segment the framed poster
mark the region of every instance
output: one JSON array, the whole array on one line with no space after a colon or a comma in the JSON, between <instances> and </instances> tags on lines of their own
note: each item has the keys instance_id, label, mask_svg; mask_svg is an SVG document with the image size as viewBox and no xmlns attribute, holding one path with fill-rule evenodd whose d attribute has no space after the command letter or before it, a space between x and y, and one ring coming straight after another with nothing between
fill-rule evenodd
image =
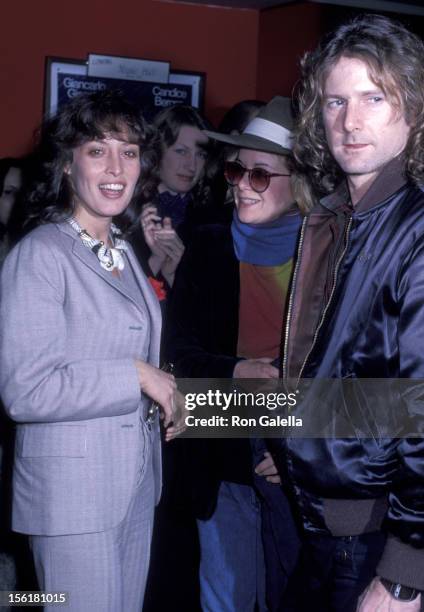
<instances>
[{"instance_id":1,"label":"framed poster","mask_svg":"<svg viewBox=\"0 0 424 612\"><path fill-rule=\"evenodd\" d=\"M67 59L63 58L47 57L45 64L44 100L44 111L46 115L53 116L55 113L59 104L59 77L63 75L67 75L71 78L75 76L87 75L87 63L81 60Z\"/></svg>"},{"instance_id":2,"label":"framed poster","mask_svg":"<svg viewBox=\"0 0 424 612\"><path fill-rule=\"evenodd\" d=\"M140 105L146 118L150 120L162 109L178 103L189 104L202 110L204 101L205 79L205 74L180 71L170 71L168 83L159 83L88 75L86 61L61 58L47 57L45 73L45 92L44 107L46 115L50 116L54 115L57 109L70 100L81 93L99 91L107 89L119 89L134 103Z\"/></svg>"},{"instance_id":3,"label":"framed poster","mask_svg":"<svg viewBox=\"0 0 424 612\"><path fill-rule=\"evenodd\" d=\"M192 86L192 99L190 104L201 111L203 111L206 86L206 73L202 72L172 71L169 73L169 83L176 84L182 84Z\"/></svg>"}]
</instances>

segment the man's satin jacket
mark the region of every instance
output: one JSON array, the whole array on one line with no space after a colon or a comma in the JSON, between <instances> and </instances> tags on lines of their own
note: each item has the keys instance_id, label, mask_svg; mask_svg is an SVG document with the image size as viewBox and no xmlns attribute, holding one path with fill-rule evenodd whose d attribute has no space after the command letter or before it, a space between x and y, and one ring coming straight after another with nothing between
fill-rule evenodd
<instances>
[{"instance_id":1,"label":"man's satin jacket","mask_svg":"<svg viewBox=\"0 0 424 612\"><path fill-rule=\"evenodd\" d=\"M311 212L302 229L297 266L294 276L283 348L284 353L283 372L287 379L311 379L315 381L368 379L368 389L374 388L369 379L378 379L385 397L355 391L347 395L346 386L339 385L335 392L330 384L319 402L313 393L302 394L299 409L306 419L333 418L338 414L355 423L353 430L360 433L349 437L288 438L282 441L283 455L282 468L291 484L300 508L305 529L312 532L331 533L336 536L355 535L387 528L389 535L377 572L387 579L424 589L424 437L398 437L387 435L405 417L418 433L423 432L424 410L424 192L404 178L401 160L395 159L387 165L355 208L349 207L346 186L326 198ZM398 379L408 379L403 391ZM381 385L381 379L387 379L387 385ZM381 427L382 435L374 435Z\"/></svg>"}]
</instances>

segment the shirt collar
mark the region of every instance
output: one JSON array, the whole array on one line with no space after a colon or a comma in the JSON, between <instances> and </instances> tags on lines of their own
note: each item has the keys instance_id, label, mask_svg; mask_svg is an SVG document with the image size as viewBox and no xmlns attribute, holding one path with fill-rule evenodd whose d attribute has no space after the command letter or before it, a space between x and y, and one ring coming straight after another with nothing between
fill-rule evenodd
<instances>
[{"instance_id":1,"label":"shirt collar","mask_svg":"<svg viewBox=\"0 0 424 612\"><path fill-rule=\"evenodd\" d=\"M405 159L403 153L393 159L383 168L364 195L359 201L354 208L355 212L363 212L375 206L388 198L406 184L407 180L405 173ZM352 208L350 201L350 195L346 180L344 180L333 193L322 199L321 204L325 207L335 211L347 205Z\"/></svg>"}]
</instances>

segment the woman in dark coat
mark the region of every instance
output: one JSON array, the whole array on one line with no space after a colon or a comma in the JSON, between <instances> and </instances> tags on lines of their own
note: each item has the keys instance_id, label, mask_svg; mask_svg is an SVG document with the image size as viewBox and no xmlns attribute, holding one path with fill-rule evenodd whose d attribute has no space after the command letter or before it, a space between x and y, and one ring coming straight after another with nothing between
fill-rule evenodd
<instances>
[{"instance_id":1,"label":"woman in dark coat","mask_svg":"<svg viewBox=\"0 0 424 612\"><path fill-rule=\"evenodd\" d=\"M300 226L308 204L298 190L299 180L294 170L291 152L291 132L292 120L289 101L277 97L261 110L240 135L226 135L208 132L209 136L237 147L237 152L226 164L225 175L233 190L235 210L231 227L215 224L199 229L178 270L168 310L166 345L168 356L175 364L178 376L192 378L279 378L275 362L280 355L281 321L292 271L294 254ZM200 576L202 610L226 612L265 610L270 603L265 601L264 553L261 540L261 514L259 500L253 484L251 451L248 440L209 440L187 440L189 460L186 471L192 503L197 515L201 553ZM282 526L284 531L283 542L275 532L268 541L280 541L272 554L277 554L280 573L270 586L278 584L275 592L268 588L273 610L282 609L285 588L296 565L299 544L288 501L281 489L271 455L262 444L256 454L257 482L266 504L270 499L279 512L266 514L266 529L270 532Z\"/></svg>"},{"instance_id":2,"label":"woman in dark coat","mask_svg":"<svg viewBox=\"0 0 424 612\"><path fill-rule=\"evenodd\" d=\"M152 284L160 300L164 300L168 290L173 284L176 269L182 257L185 247L191 238L193 227L205 219L208 210L209 189L205 175L205 167L209 151L209 140L203 131L211 126L193 106L175 105L164 110L156 117L154 123L158 130L161 140L162 155L159 168L159 178L158 191L151 203L144 205L139 226L132 237L131 242L145 273Z\"/></svg>"}]
</instances>

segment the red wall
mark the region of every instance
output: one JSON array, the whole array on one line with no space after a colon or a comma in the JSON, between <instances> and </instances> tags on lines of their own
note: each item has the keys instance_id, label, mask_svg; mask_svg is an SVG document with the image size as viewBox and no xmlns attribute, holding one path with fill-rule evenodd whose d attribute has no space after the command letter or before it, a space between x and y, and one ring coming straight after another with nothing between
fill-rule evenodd
<instances>
[{"instance_id":1,"label":"red wall","mask_svg":"<svg viewBox=\"0 0 424 612\"><path fill-rule=\"evenodd\" d=\"M342 23L365 12L361 9L334 5L300 2L298 3L262 11L259 18L258 61L257 84L257 96L262 99L267 100L278 93L290 97L293 87L300 76L299 62L305 51L313 49L323 34L332 31ZM420 36L424 38L424 18L414 15L404 15L391 12L386 13L376 10L367 12L379 13L401 21L410 29Z\"/></svg>"},{"instance_id":2,"label":"red wall","mask_svg":"<svg viewBox=\"0 0 424 612\"><path fill-rule=\"evenodd\" d=\"M2 97L0 127L0 157L25 153L31 145L33 131L41 122L42 112L45 55L84 59L89 52L168 60L173 68L207 72L206 99L206 114L213 120L220 119L223 110L242 99L256 97L259 13L255 11L169 3L156 0L121 0L115 4L101 0L73 0L65 3L54 0L44 0L23 3L11 0L2 7L2 32L0 38L0 91Z\"/></svg>"},{"instance_id":3,"label":"red wall","mask_svg":"<svg viewBox=\"0 0 424 612\"><path fill-rule=\"evenodd\" d=\"M45 55L84 59L89 52L168 60L173 68L207 72L205 113L216 123L231 105L245 98L258 98L266 100L277 94L289 96L299 75L299 61L305 50L313 48L322 34L358 11L337 7L304 2L261 11L246 10L176 3L172 0L118 0L117 4L104 0L73 0L67 3L56 0L43 0L23 2L9 0L2 8L2 32L0 38L0 89L1 95L0 134L0 157L25 153L31 146L33 130L40 124L42 115ZM419 33L424 34L424 20L405 16L408 27L419 25Z\"/></svg>"},{"instance_id":4,"label":"red wall","mask_svg":"<svg viewBox=\"0 0 424 612\"><path fill-rule=\"evenodd\" d=\"M323 7L317 4L302 3L297 5L290 5L264 11L260 14L259 23L257 88L257 97L266 101L275 95L290 96L294 85L299 77L299 61L305 51L313 49L316 45L323 32Z\"/></svg>"}]
</instances>

